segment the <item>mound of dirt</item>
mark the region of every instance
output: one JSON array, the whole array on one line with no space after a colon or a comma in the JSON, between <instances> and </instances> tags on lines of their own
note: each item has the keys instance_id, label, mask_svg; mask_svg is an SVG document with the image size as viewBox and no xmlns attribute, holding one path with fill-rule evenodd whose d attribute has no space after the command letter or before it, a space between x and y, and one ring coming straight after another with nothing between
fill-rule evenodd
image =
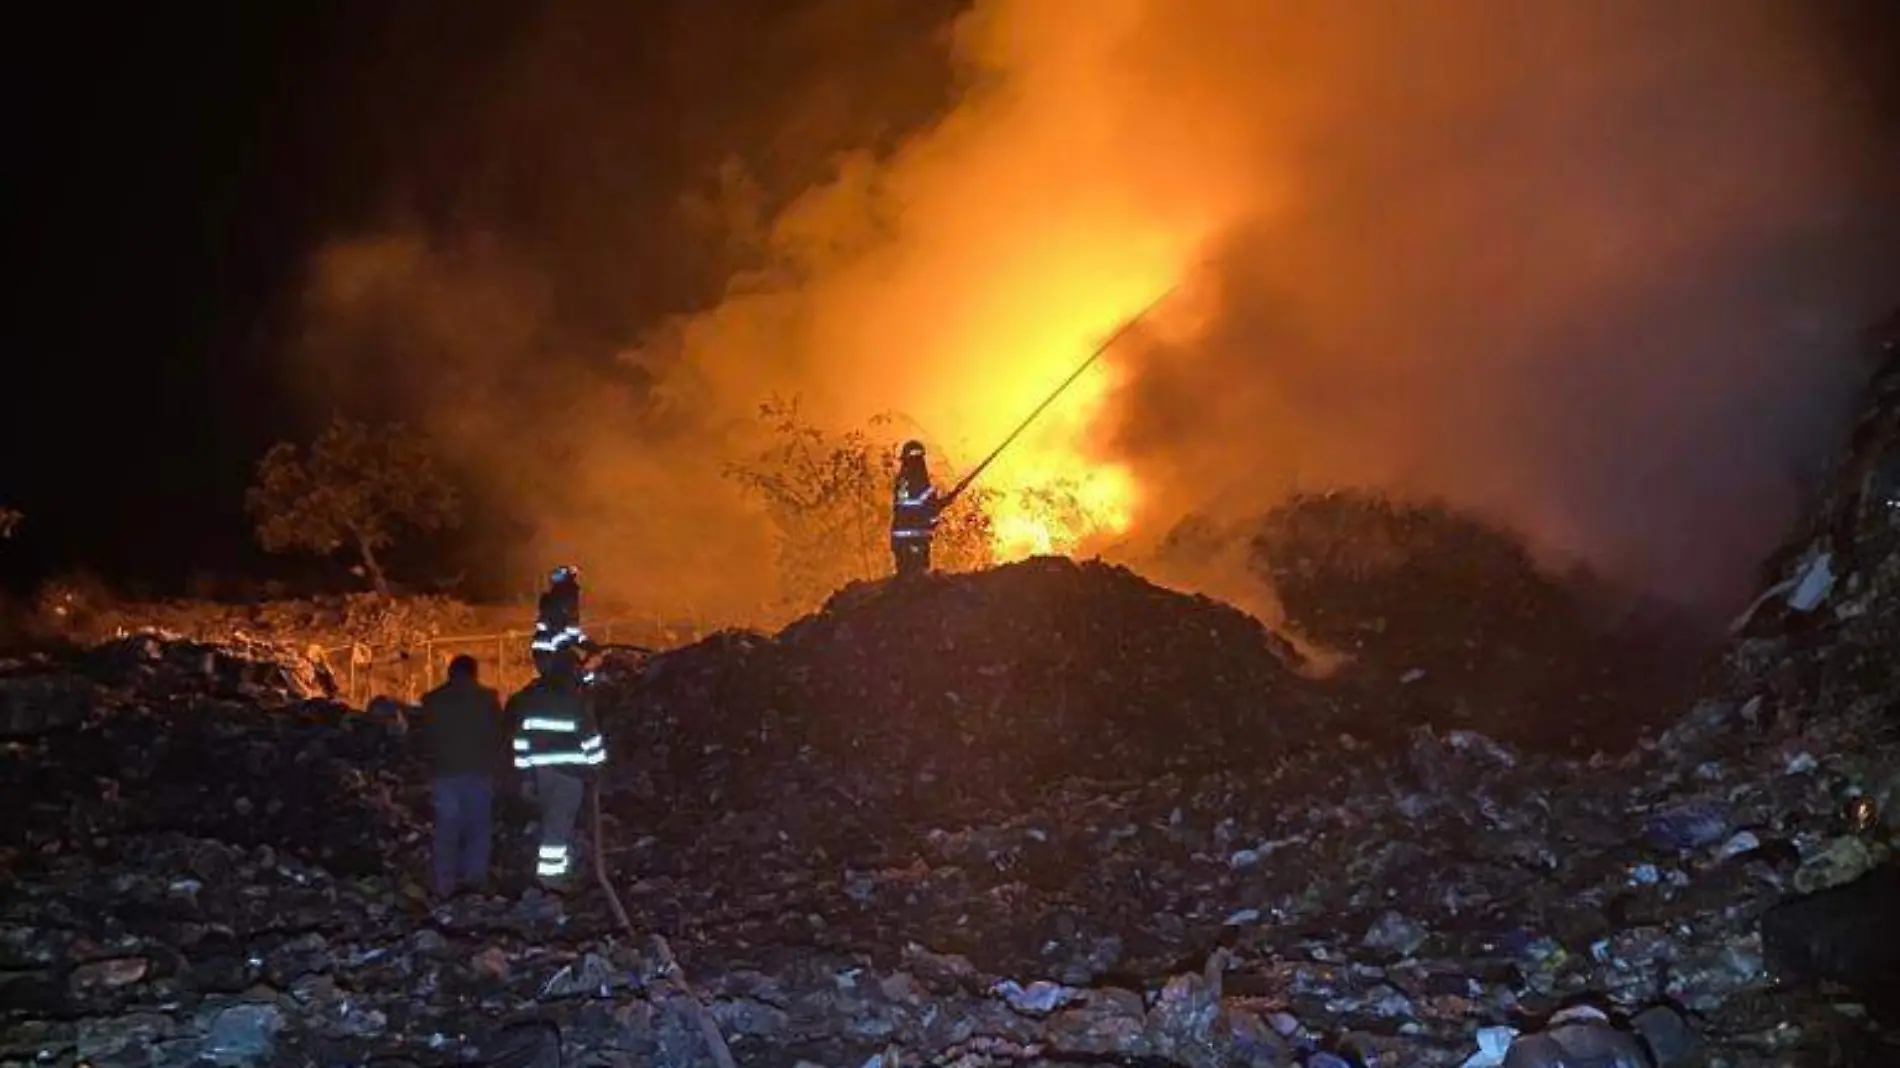
<instances>
[{"instance_id":1,"label":"mound of dirt","mask_svg":"<svg viewBox=\"0 0 1900 1068\"><path fill-rule=\"evenodd\" d=\"M991 797L1074 775L1133 780L1174 771L1259 764L1334 727L1338 709L1319 686L1296 673L1297 653L1255 620L1226 604L1157 587L1124 568L1041 557L983 572L852 586L775 637L728 633L668 654L626 685L609 688L609 718L617 732L638 732L633 748L668 747L694 737L695 750L679 768L709 782L770 782L774 766L794 755L821 763L834 782L876 777L881 788L920 798ZM705 761L706 745L716 745L723 759Z\"/></svg>"}]
</instances>

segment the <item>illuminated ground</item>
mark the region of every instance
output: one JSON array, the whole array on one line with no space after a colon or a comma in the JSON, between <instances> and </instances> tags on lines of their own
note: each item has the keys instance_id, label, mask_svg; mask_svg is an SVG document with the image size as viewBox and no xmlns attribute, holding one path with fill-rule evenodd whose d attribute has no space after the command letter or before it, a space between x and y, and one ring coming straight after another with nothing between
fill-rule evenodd
<instances>
[{"instance_id":1,"label":"illuminated ground","mask_svg":"<svg viewBox=\"0 0 1900 1068\"><path fill-rule=\"evenodd\" d=\"M606 836L613 877L639 924L667 934L745 1064L855 1064L893 1046L905 1062L1103 1058L1123 1062L1291 1064L1315 1047L1424 1064L1461 1064L1480 1025L1528 1026L1578 996L1628 1010L1664 998L1695 1011L1697 1028L1735 1058L1869 1043L1864 1026L1803 984L1771 985L1770 963L1816 969L1811 918L1767 946L1755 926L1777 900L1855 877L1882 856L1884 828L1839 823L1842 778L1892 793L1900 742L1878 716L1839 710L1780 725L1737 699L1708 703L1628 758L1541 757L1470 732L1377 730L1364 694L1296 678L1259 627L1219 606L1155 590L1131 575L1046 562L901 592L862 589L779 639L724 635L613 686ZM422 774L388 720L319 707L266 711L206 680L200 654L134 642L91 662L92 683L56 672L9 684L9 702L58 711L8 750L8 1055L96 1063L298 1063L300 1058L488 1059L529 1033L507 1025L552 1021L574 1064L704 1055L642 941L622 938L592 887L561 909L521 888L520 810L507 811L505 897L459 902L432 916L419 886L426 855ZM906 632L887 620L908 598L951 598ZM862 657L894 644L912 653L870 668ZM1051 635L1037 648L1009 637L1027 625Z\"/></svg>"}]
</instances>

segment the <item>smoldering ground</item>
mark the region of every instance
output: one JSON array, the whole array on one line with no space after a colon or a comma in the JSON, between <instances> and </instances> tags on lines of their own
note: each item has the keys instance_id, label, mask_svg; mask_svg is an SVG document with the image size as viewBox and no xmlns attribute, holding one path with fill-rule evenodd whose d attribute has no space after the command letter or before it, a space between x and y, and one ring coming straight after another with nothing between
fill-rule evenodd
<instances>
[{"instance_id":1,"label":"smoldering ground","mask_svg":"<svg viewBox=\"0 0 1900 1068\"><path fill-rule=\"evenodd\" d=\"M1891 177L1830 33L1801 3L1772 1L1251 3L1246 0L981 0L948 24L866 36L899 16L888 2L814 4L798 28L799 54L852 89L758 104L748 129L772 128L823 166L777 167L735 143L720 181L684 176L673 217L699 221L680 257L731 275L711 307L658 320L598 310L652 307L653 270L619 270L617 252L664 272L629 217L620 159L567 145L640 105L612 81L552 103L528 88L488 106L546 127L536 143L573 165L517 168L515 195L558 205L558 218L604 220L595 231L481 217L343 235L313 256L301 368L323 403L374 394L442 435L465 469L528 523L518 563L576 554L606 580L649 597L739 610L771 576L765 533L719 469L746 446L746 416L771 392L798 393L822 420L848 427L879 411L901 411L966 460L1013 422L1102 333L1177 280L1189 293L1023 444L1019 465L1124 467L1133 477L1133 525L1115 544L1134 554L1190 512L1228 521L1267 508L1289 489L1350 483L1448 499L1524 529L1551 556L1579 559L1674 598L1715 606L1744 595L1750 567L1786 528L1866 370L1851 355L1853 332L1881 312L1892 232L1881 193ZM898 139L865 111L886 80L911 107L947 47L955 76L950 106ZM514 71L594 70L592 35L542 31L521 40ZM1238 563L1190 577L1215 592L1235 592ZM572 30L597 4L554 6L549 23ZM682 116L720 109L680 99Z\"/></svg>"}]
</instances>

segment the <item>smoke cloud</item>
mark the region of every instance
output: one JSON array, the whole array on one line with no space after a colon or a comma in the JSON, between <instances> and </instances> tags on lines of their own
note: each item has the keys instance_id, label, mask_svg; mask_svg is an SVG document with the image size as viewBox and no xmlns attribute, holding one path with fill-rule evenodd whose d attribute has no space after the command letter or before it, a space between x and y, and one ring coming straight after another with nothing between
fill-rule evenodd
<instances>
[{"instance_id":1,"label":"smoke cloud","mask_svg":"<svg viewBox=\"0 0 1900 1068\"><path fill-rule=\"evenodd\" d=\"M518 268L523 259L501 242L474 238L432 244L412 235L337 241L316 258L306 299L301 374L325 400L341 399L428 432L449 455L465 484L475 487L490 556L476 566L505 576L516 591L532 591L555 562L580 563L595 591L665 618L757 619L772 585L770 542L723 475L725 458L745 443L726 434L713 413L675 413L637 378L571 358L564 348L549 277Z\"/></svg>"},{"instance_id":2,"label":"smoke cloud","mask_svg":"<svg viewBox=\"0 0 1900 1068\"><path fill-rule=\"evenodd\" d=\"M1549 554L1582 559L1644 588L1706 608L1731 602L1792 520L1866 369L1853 358L1855 334L1895 297L1884 277L1892 235L1869 199L1880 164L1820 40L1793 4L1423 3L1156 6L1140 66L1169 71L1146 101L1153 121L1193 100L1220 100L1221 144L1257 135L1245 164L1284 195L1222 229L1208 273L1216 310L1205 330L1145 353L1122 399L1115 446L1179 507L1250 510L1288 489L1362 484L1451 499L1522 528ZM1215 47L1234 59L1196 66Z\"/></svg>"},{"instance_id":3,"label":"smoke cloud","mask_svg":"<svg viewBox=\"0 0 1900 1068\"><path fill-rule=\"evenodd\" d=\"M950 27L961 87L954 107L894 147L835 153L822 181L803 192L765 188L740 170L687 207L745 262L711 309L581 346L563 291L583 263L588 293L639 288L638 278L610 278L611 250L537 259L515 237L406 227L337 241L313 258L300 367L327 401L375 394L426 422L523 525L514 565L528 575L556 556L583 559L596 577L665 611L744 615L770 584L768 538L720 468L750 445L747 417L768 394L797 393L821 422L847 428L885 410L963 464L987 450L1104 335L1172 284L1184 287L993 469L1001 486L1072 474L1122 484L1130 526L1110 547L1135 554L1190 513L1228 522L1261 512L1293 489L1349 484L1441 497L1518 526L1554 557L1577 558L1671 598L1713 606L1744 598L1750 568L1786 529L1865 371L1852 357L1853 333L1880 313L1892 234L1874 199L1890 177L1824 35L1796 1L1389 0L1362 4L1286 0L979 0ZM549 193L610 217L616 194L589 183ZM827 22L842 34L858 4L829 3ZM1221 593L1233 576L1224 567L1191 580Z\"/></svg>"}]
</instances>

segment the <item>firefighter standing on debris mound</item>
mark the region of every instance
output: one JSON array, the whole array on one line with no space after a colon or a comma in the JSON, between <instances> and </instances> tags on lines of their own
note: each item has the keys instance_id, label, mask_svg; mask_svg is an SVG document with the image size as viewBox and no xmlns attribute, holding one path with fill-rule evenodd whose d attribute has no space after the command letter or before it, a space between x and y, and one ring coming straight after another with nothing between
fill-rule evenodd
<instances>
[{"instance_id":1,"label":"firefighter standing on debris mound","mask_svg":"<svg viewBox=\"0 0 1900 1068\"><path fill-rule=\"evenodd\" d=\"M581 628L579 569L569 564L553 569L547 589L540 595L537 606L537 617L531 645L531 655L538 675L547 675L550 665L561 656L573 652L592 652L596 647Z\"/></svg>"},{"instance_id":2,"label":"firefighter standing on debris mound","mask_svg":"<svg viewBox=\"0 0 1900 1068\"><path fill-rule=\"evenodd\" d=\"M564 649L546 658L547 667L537 679L511 697L506 708L515 729L512 741L515 768L532 771L540 813L536 875L545 887L562 890L573 863L575 832L589 769L601 766L607 757L603 740L587 689L581 684L579 659L574 649Z\"/></svg>"},{"instance_id":3,"label":"firefighter standing on debris mound","mask_svg":"<svg viewBox=\"0 0 1900 1068\"><path fill-rule=\"evenodd\" d=\"M931 566L931 544L941 513L954 499L955 493L940 498L931 482L922 443L912 440L902 446L895 483L891 528L891 543L898 577L909 577L927 573Z\"/></svg>"}]
</instances>

